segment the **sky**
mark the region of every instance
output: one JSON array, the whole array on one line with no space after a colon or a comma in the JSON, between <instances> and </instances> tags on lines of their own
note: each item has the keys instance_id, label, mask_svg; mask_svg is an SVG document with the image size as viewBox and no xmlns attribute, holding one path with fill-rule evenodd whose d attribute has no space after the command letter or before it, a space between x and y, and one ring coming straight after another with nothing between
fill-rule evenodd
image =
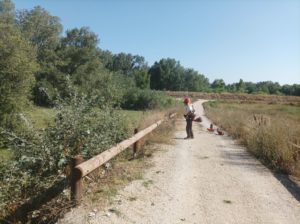
<instances>
[{"instance_id":1,"label":"sky","mask_svg":"<svg viewBox=\"0 0 300 224\"><path fill-rule=\"evenodd\" d=\"M164 58L173 58L186 68L191 68L206 76L211 83L216 79L223 79L228 84L237 82L241 79L251 82L272 81L281 84L300 84L300 0L83 0L13 0L16 10L31 9L35 6L39 5L48 11L51 15L59 17L65 30L74 28L87 27L98 35L100 48L116 54L121 52L142 55L150 66Z\"/></svg>"}]
</instances>

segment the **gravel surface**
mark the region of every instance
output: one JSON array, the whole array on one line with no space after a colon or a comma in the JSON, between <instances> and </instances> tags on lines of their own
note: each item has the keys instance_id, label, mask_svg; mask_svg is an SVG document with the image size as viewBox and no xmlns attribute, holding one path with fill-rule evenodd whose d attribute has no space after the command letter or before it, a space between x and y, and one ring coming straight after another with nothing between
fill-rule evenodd
<instances>
[{"instance_id":1,"label":"gravel surface","mask_svg":"<svg viewBox=\"0 0 300 224\"><path fill-rule=\"evenodd\" d=\"M121 224L125 223L152 224L200 223L225 224L261 223L266 224L287 224L300 223L300 210L299 195L293 195L283 185L269 170L226 135L222 136L206 131L211 123L204 115L202 123L195 123L193 127L195 138L190 140L184 140L185 135L185 120L179 116L174 139L175 145L161 145L159 150L153 157L154 166L146 171L144 179L134 181L122 190L116 197L113 204L102 212L96 209L89 211L80 207L73 210L57 223L81 223L101 224L110 223ZM198 115L203 115L202 101L198 101L194 105Z\"/></svg>"}]
</instances>

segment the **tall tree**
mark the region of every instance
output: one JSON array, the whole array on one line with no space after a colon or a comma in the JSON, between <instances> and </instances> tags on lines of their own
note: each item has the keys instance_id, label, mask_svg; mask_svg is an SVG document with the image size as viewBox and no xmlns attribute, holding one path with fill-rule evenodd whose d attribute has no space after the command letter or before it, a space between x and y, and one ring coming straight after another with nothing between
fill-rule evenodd
<instances>
[{"instance_id":1,"label":"tall tree","mask_svg":"<svg viewBox=\"0 0 300 224\"><path fill-rule=\"evenodd\" d=\"M243 80L241 79L240 78L239 83L236 84L236 90L239 92L243 92L241 93L245 92L246 86Z\"/></svg>"},{"instance_id":2,"label":"tall tree","mask_svg":"<svg viewBox=\"0 0 300 224\"><path fill-rule=\"evenodd\" d=\"M59 70L64 74L68 75L81 92L89 95L94 94L100 94L98 87L99 88L104 88L98 85L100 84L104 84L103 80L113 79L108 72L104 71L103 64L101 61L101 50L97 47L99 40L96 34L91 31L86 27L72 29L66 32L66 36L62 38L61 45L58 51L58 53L62 61L62 65L59 65Z\"/></svg>"},{"instance_id":3,"label":"tall tree","mask_svg":"<svg viewBox=\"0 0 300 224\"><path fill-rule=\"evenodd\" d=\"M93 73L93 74L97 73L102 66L100 59L100 52L97 46L99 41L97 35L91 31L86 27L78 29L78 28L66 31L66 37L62 38L61 45L59 52L60 57L63 62L59 69L64 73L69 75L75 79L78 84L85 79L87 75Z\"/></svg>"},{"instance_id":4,"label":"tall tree","mask_svg":"<svg viewBox=\"0 0 300 224\"><path fill-rule=\"evenodd\" d=\"M113 55L112 54L109 63L104 64L108 70L116 72L120 72L123 74L128 76L132 74L135 70L139 70L147 68L147 64L145 61L144 57L137 55L127 54L122 52L122 53L117 54ZM106 55L104 56L109 56L106 52ZM107 60L110 57L106 57Z\"/></svg>"},{"instance_id":5,"label":"tall tree","mask_svg":"<svg viewBox=\"0 0 300 224\"><path fill-rule=\"evenodd\" d=\"M210 86L209 85L209 81L205 76L200 74L196 71L192 69L185 69L184 76L185 76L185 80L183 90L190 91L208 91Z\"/></svg>"},{"instance_id":6,"label":"tall tree","mask_svg":"<svg viewBox=\"0 0 300 224\"><path fill-rule=\"evenodd\" d=\"M57 89L65 89L65 76L56 68L61 62L56 52L57 49L60 44L60 37L62 30L62 26L58 17L52 15L40 6L36 6L31 10L23 10L18 13L17 18L17 24L21 31L23 36L36 48L37 54L37 59L40 66L40 70L36 75L36 84L34 88L34 99L37 104L42 105L51 105L53 101L58 93Z\"/></svg>"},{"instance_id":7,"label":"tall tree","mask_svg":"<svg viewBox=\"0 0 300 224\"><path fill-rule=\"evenodd\" d=\"M45 61L45 57L50 53L57 48L60 42L60 36L63 28L58 17L50 15L46 10L39 6L37 6L30 10L24 10L19 12L17 21L23 35L29 40L30 40L33 45L37 47L39 61Z\"/></svg>"},{"instance_id":8,"label":"tall tree","mask_svg":"<svg viewBox=\"0 0 300 224\"><path fill-rule=\"evenodd\" d=\"M149 71L150 75L150 85L151 89L164 90L182 90L184 86L184 69L180 64L179 62L174 59L166 58L168 59L162 59L158 62L155 62L153 66L151 67Z\"/></svg>"},{"instance_id":9,"label":"tall tree","mask_svg":"<svg viewBox=\"0 0 300 224\"><path fill-rule=\"evenodd\" d=\"M30 90L34 82L34 74L37 70L36 57L35 52L31 45L27 41L23 39L18 29L10 25L0 22L0 97L0 125L12 128L13 126L14 117L18 111L19 112L23 105L27 103Z\"/></svg>"},{"instance_id":10,"label":"tall tree","mask_svg":"<svg viewBox=\"0 0 300 224\"><path fill-rule=\"evenodd\" d=\"M221 92L225 91L225 87L226 85L223 79L215 79L211 85L211 87L213 90L213 91L217 92Z\"/></svg>"},{"instance_id":11,"label":"tall tree","mask_svg":"<svg viewBox=\"0 0 300 224\"><path fill-rule=\"evenodd\" d=\"M113 65L113 53L107 50L98 49L100 50L100 60L104 67L110 70L111 71L112 71Z\"/></svg>"},{"instance_id":12,"label":"tall tree","mask_svg":"<svg viewBox=\"0 0 300 224\"><path fill-rule=\"evenodd\" d=\"M136 87L140 88L141 89L149 89L150 87L150 76L148 72L148 69L138 69L140 70L135 70L132 75L133 75L133 76L135 83Z\"/></svg>"},{"instance_id":13,"label":"tall tree","mask_svg":"<svg viewBox=\"0 0 300 224\"><path fill-rule=\"evenodd\" d=\"M0 3L0 19L1 23L6 24L14 24L15 20L15 7L12 1L10 0L1 0Z\"/></svg>"}]
</instances>

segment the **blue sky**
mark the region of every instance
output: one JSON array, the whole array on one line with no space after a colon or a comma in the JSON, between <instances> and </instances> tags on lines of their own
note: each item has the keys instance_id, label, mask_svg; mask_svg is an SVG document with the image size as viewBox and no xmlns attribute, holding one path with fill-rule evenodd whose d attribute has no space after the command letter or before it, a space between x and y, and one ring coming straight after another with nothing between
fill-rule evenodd
<instances>
[{"instance_id":1,"label":"blue sky","mask_svg":"<svg viewBox=\"0 0 300 224\"><path fill-rule=\"evenodd\" d=\"M300 84L300 0L191 0L74 0L13 0L17 9L31 9L35 6L40 5L52 14L60 18L65 30L77 27L87 26L98 35L100 42L99 47L115 53L124 52L144 56L150 66L156 61L167 57L177 59L185 68L192 68L205 75L211 82L215 79L223 79L226 84L236 82L241 78L245 81L257 82L270 80L281 84Z\"/></svg>"}]
</instances>

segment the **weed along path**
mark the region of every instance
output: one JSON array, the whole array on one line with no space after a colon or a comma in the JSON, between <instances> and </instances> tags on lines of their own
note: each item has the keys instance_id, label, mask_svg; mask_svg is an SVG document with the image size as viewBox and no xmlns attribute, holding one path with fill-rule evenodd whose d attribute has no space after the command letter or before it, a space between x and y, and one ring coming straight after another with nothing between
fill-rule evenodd
<instances>
[{"instance_id":1,"label":"weed along path","mask_svg":"<svg viewBox=\"0 0 300 224\"><path fill-rule=\"evenodd\" d=\"M245 149L239 146L227 135L222 136L207 132L206 128L211 124L203 115L203 123L195 123L193 127L195 138L191 140L184 140L185 135L185 120L179 116L177 122L173 145L161 145L159 151L155 153L152 159L154 165L148 169L142 179L134 181L117 194L111 205L104 210L96 210L92 213L84 214L74 210L67 214L62 223L90 223L97 224L110 223L167 224L186 223L199 224L205 223L214 224L269 223L287 224L300 223L300 206L299 197L292 195L270 171L245 151ZM197 115L203 114L202 101L194 103Z\"/></svg>"}]
</instances>

